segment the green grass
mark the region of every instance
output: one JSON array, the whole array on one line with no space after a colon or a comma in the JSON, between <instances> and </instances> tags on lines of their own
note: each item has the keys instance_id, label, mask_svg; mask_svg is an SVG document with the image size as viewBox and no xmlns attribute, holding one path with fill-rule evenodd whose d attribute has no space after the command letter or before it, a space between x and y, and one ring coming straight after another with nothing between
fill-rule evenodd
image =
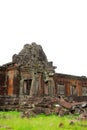
<instances>
[{"instance_id":1,"label":"green grass","mask_svg":"<svg viewBox=\"0 0 87 130\"><path fill-rule=\"evenodd\" d=\"M67 116L61 117L54 115L46 116L42 114L43 115L39 115L35 117L27 118L22 118L20 117L20 113L18 112L0 112L0 130L87 130L87 120L85 121L76 121L74 124L70 125L70 121L73 120L74 120L78 117L76 116Z\"/></svg>"}]
</instances>

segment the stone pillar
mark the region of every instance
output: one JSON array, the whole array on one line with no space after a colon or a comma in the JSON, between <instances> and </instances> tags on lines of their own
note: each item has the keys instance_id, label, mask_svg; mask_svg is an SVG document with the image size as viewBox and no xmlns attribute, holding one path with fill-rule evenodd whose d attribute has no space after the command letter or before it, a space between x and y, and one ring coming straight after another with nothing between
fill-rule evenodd
<instances>
[{"instance_id":1,"label":"stone pillar","mask_svg":"<svg viewBox=\"0 0 87 130\"><path fill-rule=\"evenodd\" d=\"M65 96L70 96L70 82L66 82L65 85Z\"/></svg>"},{"instance_id":2,"label":"stone pillar","mask_svg":"<svg viewBox=\"0 0 87 130\"><path fill-rule=\"evenodd\" d=\"M49 85L48 87L48 82L44 84L44 95L48 96L47 95L49 94L48 89Z\"/></svg>"},{"instance_id":3,"label":"stone pillar","mask_svg":"<svg viewBox=\"0 0 87 130\"><path fill-rule=\"evenodd\" d=\"M14 70L9 70L7 74L8 78L7 82L8 94L9 95L13 95L14 93L14 81L13 83L14 75Z\"/></svg>"},{"instance_id":4,"label":"stone pillar","mask_svg":"<svg viewBox=\"0 0 87 130\"><path fill-rule=\"evenodd\" d=\"M38 91L39 83L38 79L38 75L35 73L33 73L32 76L33 77L31 85L30 96L37 95Z\"/></svg>"},{"instance_id":5,"label":"stone pillar","mask_svg":"<svg viewBox=\"0 0 87 130\"><path fill-rule=\"evenodd\" d=\"M38 96L43 96L43 85L42 78L42 74L40 73L38 73Z\"/></svg>"},{"instance_id":6,"label":"stone pillar","mask_svg":"<svg viewBox=\"0 0 87 130\"><path fill-rule=\"evenodd\" d=\"M24 82L23 78L21 81L20 79L20 95L23 95L23 80Z\"/></svg>"},{"instance_id":7,"label":"stone pillar","mask_svg":"<svg viewBox=\"0 0 87 130\"><path fill-rule=\"evenodd\" d=\"M81 82L79 81L77 85L77 88L78 96L82 96L82 87L81 89L82 85L81 87Z\"/></svg>"},{"instance_id":8,"label":"stone pillar","mask_svg":"<svg viewBox=\"0 0 87 130\"><path fill-rule=\"evenodd\" d=\"M49 89L48 92L49 90L49 95L52 96L56 95L55 94L55 84L53 78L54 77L49 77L48 85Z\"/></svg>"}]
</instances>

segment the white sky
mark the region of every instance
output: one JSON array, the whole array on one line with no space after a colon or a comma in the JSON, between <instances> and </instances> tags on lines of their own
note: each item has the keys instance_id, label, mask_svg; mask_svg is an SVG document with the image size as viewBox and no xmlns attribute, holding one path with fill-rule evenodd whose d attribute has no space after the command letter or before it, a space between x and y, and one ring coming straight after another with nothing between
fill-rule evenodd
<instances>
[{"instance_id":1,"label":"white sky","mask_svg":"<svg viewBox=\"0 0 87 130\"><path fill-rule=\"evenodd\" d=\"M35 42L38 44L41 44L46 54L49 61L53 61L54 65L54 66L58 66L56 72L75 75L81 76L83 75L87 76L87 0L0 0L0 65L7 63L11 61L12 61L12 55L19 52L23 47L25 45L23 44Z\"/></svg>"}]
</instances>

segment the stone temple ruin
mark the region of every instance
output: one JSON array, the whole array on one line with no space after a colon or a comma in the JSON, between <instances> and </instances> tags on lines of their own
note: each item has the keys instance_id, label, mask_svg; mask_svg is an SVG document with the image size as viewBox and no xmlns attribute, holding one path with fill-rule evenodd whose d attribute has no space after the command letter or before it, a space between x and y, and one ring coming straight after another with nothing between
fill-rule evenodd
<instances>
[{"instance_id":1,"label":"stone temple ruin","mask_svg":"<svg viewBox=\"0 0 87 130\"><path fill-rule=\"evenodd\" d=\"M55 72L54 70L55 68L52 64L52 62L48 62L47 58L41 46L36 44L37 43L32 43L31 45L29 44L24 45L24 48L20 51L18 55L16 54L14 54L12 58L12 62L4 65L0 67L0 94L3 95L23 95L38 96L42 96L46 94L48 94L48 86L50 91L49 93L50 95L54 95L55 87L54 89L55 84L53 78L53 76Z\"/></svg>"},{"instance_id":2,"label":"stone temple ruin","mask_svg":"<svg viewBox=\"0 0 87 130\"><path fill-rule=\"evenodd\" d=\"M17 104L13 107L19 108L20 104L21 101L22 103L25 99L23 101L22 99L26 97L27 97L26 100L27 102L27 98L29 103L32 102L31 104L33 104L37 102L36 99L39 100L43 98L44 97L56 98L60 96L77 101L87 101L87 78L84 76L76 76L58 73L55 72L55 66L53 66L53 62L48 62L48 60L41 46L42 45L38 45L35 43L31 43L33 44L25 44L23 48L19 53L20 54L14 54L12 58L12 62L0 66L0 109L8 108L8 105ZM10 101L10 102L8 101L9 99Z\"/></svg>"}]
</instances>

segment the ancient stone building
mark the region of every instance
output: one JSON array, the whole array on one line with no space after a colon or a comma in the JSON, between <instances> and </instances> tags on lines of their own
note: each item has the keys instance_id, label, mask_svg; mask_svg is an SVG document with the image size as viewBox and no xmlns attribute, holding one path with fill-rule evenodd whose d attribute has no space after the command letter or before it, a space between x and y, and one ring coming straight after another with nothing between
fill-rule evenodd
<instances>
[{"instance_id":1,"label":"ancient stone building","mask_svg":"<svg viewBox=\"0 0 87 130\"><path fill-rule=\"evenodd\" d=\"M87 96L87 78L85 76L81 76L80 78L80 76L76 76L64 74L55 73L54 78L55 85L56 95L71 96L76 96L74 97L79 96Z\"/></svg>"},{"instance_id":2,"label":"ancient stone building","mask_svg":"<svg viewBox=\"0 0 87 130\"><path fill-rule=\"evenodd\" d=\"M31 43L33 44L28 44L24 45L24 48L20 51L18 55L16 54L14 54L12 58L12 62L4 65L0 67L0 94L3 95L21 95L40 96L48 94L53 95L54 95L55 87L54 89L55 85L53 78L53 76L55 72L55 68L52 64L52 62L48 62L47 58L41 46L36 44L37 43ZM49 93L48 91L49 88Z\"/></svg>"},{"instance_id":3,"label":"ancient stone building","mask_svg":"<svg viewBox=\"0 0 87 130\"><path fill-rule=\"evenodd\" d=\"M87 78L82 76L82 77L63 74L55 73L55 66L53 66L53 62L48 62L48 60L41 46L36 44L37 43L34 43L30 44L25 44L23 48L19 53L20 54L14 54L12 58L12 62L5 64L2 66L0 66L0 95L15 95L19 96L21 95L38 96L42 96L46 95L53 96L60 96L58 95L67 96L87 96Z\"/></svg>"}]
</instances>

